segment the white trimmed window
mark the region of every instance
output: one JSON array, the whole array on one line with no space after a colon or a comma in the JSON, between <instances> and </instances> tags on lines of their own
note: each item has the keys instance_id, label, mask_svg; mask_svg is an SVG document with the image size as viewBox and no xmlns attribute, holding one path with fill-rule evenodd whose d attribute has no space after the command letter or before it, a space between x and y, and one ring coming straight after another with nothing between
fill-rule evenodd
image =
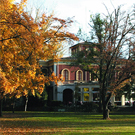
<instances>
[{"instance_id":1,"label":"white trimmed window","mask_svg":"<svg viewBox=\"0 0 135 135\"><path fill-rule=\"evenodd\" d=\"M76 80L81 81L83 80L83 74L82 70L78 70L76 73Z\"/></svg>"},{"instance_id":2,"label":"white trimmed window","mask_svg":"<svg viewBox=\"0 0 135 135\"><path fill-rule=\"evenodd\" d=\"M63 69L62 72L62 76L64 77L65 81L70 80L69 77L70 79L70 73L68 69Z\"/></svg>"},{"instance_id":3,"label":"white trimmed window","mask_svg":"<svg viewBox=\"0 0 135 135\"><path fill-rule=\"evenodd\" d=\"M89 94L89 88L83 88L83 101L84 101L88 102L89 100L90 95Z\"/></svg>"}]
</instances>

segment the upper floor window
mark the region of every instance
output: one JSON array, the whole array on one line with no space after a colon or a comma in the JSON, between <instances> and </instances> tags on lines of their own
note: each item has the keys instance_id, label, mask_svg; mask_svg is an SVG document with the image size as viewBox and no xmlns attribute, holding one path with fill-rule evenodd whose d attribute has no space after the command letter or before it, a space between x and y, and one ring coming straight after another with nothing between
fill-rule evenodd
<instances>
[{"instance_id":1,"label":"upper floor window","mask_svg":"<svg viewBox=\"0 0 135 135\"><path fill-rule=\"evenodd\" d=\"M76 80L81 81L83 80L83 72L80 70L79 69L76 73Z\"/></svg>"},{"instance_id":2,"label":"upper floor window","mask_svg":"<svg viewBox=\"0 0 135 135\"><path fill-rule=\"evenodd\" d=\"M63 69L62 72L62 76L64 77L65 81L69 80L69 74L70 76L69 71L68 69Z\"/></svg>"},{"instance_id":3,"label":"upper floor window","mask_svg":"<svg viewBox=\"0 0 135 135\"><path fill-rule=\"evenodd\" d=\"M67 79L68 81L68 71L66 70L64 70L64 74L63 75L66 81Z\"/></svg>"}]
</instances>

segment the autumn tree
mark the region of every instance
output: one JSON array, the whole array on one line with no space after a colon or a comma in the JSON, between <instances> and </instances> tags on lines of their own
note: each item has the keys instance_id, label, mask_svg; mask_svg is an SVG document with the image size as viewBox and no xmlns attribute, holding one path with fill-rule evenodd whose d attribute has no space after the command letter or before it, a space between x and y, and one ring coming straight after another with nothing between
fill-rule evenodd
<instances>
[{"instance_id":1,"label":"autumn tree","mask_svg":"<svg viewBox=\"0 0 135 135\"><path fill-rule=\"evenodd\" d=\"M44 84L50 81L55 81L56 84L60 78L56 77L54 73L50 76L46 77L42 74L40 70L41 68L39 64L39 60L44 60L53 59L58 60L60 56L59 50L62 48L62 43L66 41L73 40L77 40L76 36L72 33L68 32L66 28L70 26L73 21L69 19L65 20L57 18L52 15L48 16L44 13L40 18L39 21L35 21L33 17L28 14L24 9L24 7L26 4L26 0L22 0L19 4L13 4L14 0L0 0L0 102L2 102L3 97L6 96L19 98L21 96L27 96L30 91L35 96L35 92L42 93L44 88ZM1 109L0 115L2 115L2 111ZM0 108L2 108L1 103L0 104Z\"/></svg>"},{"instance_id":2,"label":"autumn tree","mask_svg":"<svg viewBox=\"0 0 135 135\"><path fill-rule=\"evenodd\" d=\"M126 84L134 74L134 64L135 64L129 52L128 46L130 46L130 48L133 52L134 47L134 43L135 25L134 13L133 11L128 14L126 12L122 12L121 10L121 6L120 6L116 9L110 14L108 10L108 15L103 17L99 14L90 17L91 20L89 24L92 34L93 32L91 42L85 42L85 49L83 49L83 51L76 53L73 56L75 61L74 61L73 65L78 65L83 69L90 72L91 73L98 79L100 87L100 97L101 103L103 110L103 119L105 119L109 118L109 115L108 104L112 95L118 90Z\"/></svg>"}]
</instances>

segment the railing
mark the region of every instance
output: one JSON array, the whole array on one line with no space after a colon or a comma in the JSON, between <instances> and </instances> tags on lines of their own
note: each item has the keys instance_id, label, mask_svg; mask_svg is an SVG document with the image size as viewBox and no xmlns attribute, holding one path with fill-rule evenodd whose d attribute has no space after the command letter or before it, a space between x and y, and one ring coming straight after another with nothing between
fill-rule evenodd
<instances>
[{"instance_id":1,"label":"railing","mask_svg":"<svg viewBox=\"0 0 135 135\"><path fill-rule=\"evenodd\" d=\"M73 84L78 83L80 84L83 83L81 84L86 83L94 83L95 82L96 83L98 81L86 81L74 80L67 80L61 83L64 84Z\"/></svg>"}]
</instances>

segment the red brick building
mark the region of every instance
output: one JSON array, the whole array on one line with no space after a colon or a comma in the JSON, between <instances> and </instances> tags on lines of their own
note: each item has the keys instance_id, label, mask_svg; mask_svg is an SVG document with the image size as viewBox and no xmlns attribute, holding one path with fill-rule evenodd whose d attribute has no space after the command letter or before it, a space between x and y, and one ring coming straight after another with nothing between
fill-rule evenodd
<instances>
[{"instance_id":1,"label":"red brick building","mask_svg":"<svg viewBox=\"0 0 135 135\"><path fill-rule=\"evenodd\" d=\"M66 105L68 102L72 102L73 103L77 101L88 102L92 101L94 102L98 102L99 98L99 88L98 79L93 77L93 76L90 72L84 71L78 67L76 66L71 66L72 58L73 57L64 57L66 58L61 58L60 61L56 62L52 60L51 60L44 62L45 61L40 61L40 63L43 67L43 71L47 74L45 75L49 75L53 72L58 76L61 74L65 79L65 81L63 82L59 82L58 85L51 83L51 85L46 89L49 91L49 95L50 100L55 100L64 102ZM78 51L82 51L83 49L87 49L87 48L91 42L82 42L84 43L79 43L71 47L70 46L71 51L71 55L72 54ZM120 104L125 105L125 99L122 95L121 102L122 103ZM79 96L76 99L75 96L76 90L78 87L78 91L77 92ZM113 105L115 101L115 97L112 97L111 100L111 101Z\"/></svg>"}]
</instances>

